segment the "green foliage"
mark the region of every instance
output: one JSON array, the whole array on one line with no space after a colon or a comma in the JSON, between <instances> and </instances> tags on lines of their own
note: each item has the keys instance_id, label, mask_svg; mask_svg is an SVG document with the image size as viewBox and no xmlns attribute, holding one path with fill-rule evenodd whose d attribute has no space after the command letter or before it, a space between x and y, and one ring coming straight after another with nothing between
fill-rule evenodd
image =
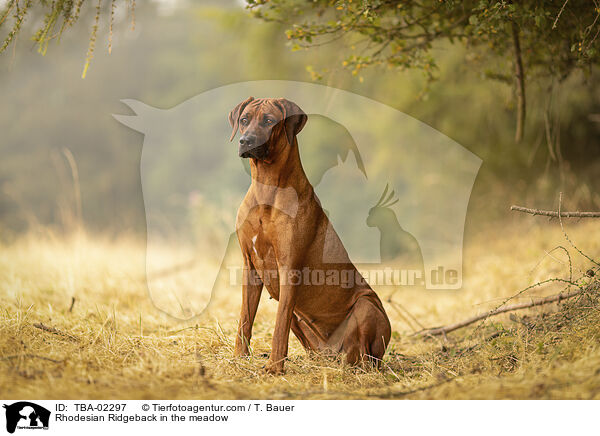
<instances>
[{"instance_id":1,"label":"green foliage","mask_svg":"<svg viewBox=\"0 0 600 436\"><path fill-rule=\"evenodd\" d=\"M433 43L440 40L460 41L473 48L477 47L500 57L511 57L513 50L513 25L517 26L526 63L530 74L534 72L564 78L574 69L587 67L599 62L598 42L600 7L588 0L575 0L562 2L530 0L519 2L480 0L409 1L363 0L247 0L247 7L257 17L286 24L288 28L286 32L287 38L294 42L293 48L309 48L349 36L346 58L342 64L357 74L360 69L372 65L385 65L402 69L419 67L431 78L436 64L430 53Z\"/></svg>"},{"instance_id":2,"label":"green foliage","mask_svg":"<svg viewBox=\"0 0 600 436\"><path fill-rule=\"evenodd\" d=\"M84 79L94 53L101 12L104 1L98 0L95 6L89 5L90 1L82 0L28 0L21 7L18 0L8 0L3 10L0 14L0 31L5 27L10 28L0 47L0 53L4 52L15 41L28 14L40 14L44 17L43 22L31 38L37 44L39 54L45 55L47 51L49 42L54 39L59 40L66 28L71 27L79 20L84 6L95 7L95 19L89 39L89 45L82 76ZM108 51L111 52L112 42L112 34L116 4L117 0L110 0L109 24L110 34ZM135 0L120 0L125 4L131 15L134 23Z\"/></svg>"}]
</instances>

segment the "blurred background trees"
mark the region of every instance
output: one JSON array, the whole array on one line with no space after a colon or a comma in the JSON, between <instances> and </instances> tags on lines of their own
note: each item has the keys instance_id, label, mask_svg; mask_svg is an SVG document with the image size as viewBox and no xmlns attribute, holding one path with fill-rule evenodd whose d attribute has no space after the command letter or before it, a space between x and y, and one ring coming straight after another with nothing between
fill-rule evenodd
<instances>
[{"instance_id":1,"label":"blurred background trees","mask_svg":"<svg viewBox=\"0 0 600 436\"><path fill-rule=\"evenodd\" d=\"M553 208L558 190L564 190L568 208L600 209L599 181L600 165L600 89L597 70L600 10L594 1L496 2L283 1L253 2L247 7L240 1L186 2L174 1L126 2L41 2L27 1L0 3L0 40L5 41L0 59L0 238L10 239L28 230L48 226L69 229L77 219L80 195L82 221L88 228L103 232L144 234L145 224L139 169L142 136L116 122L110 115L128 111L118 100L131 97L158 108L169 108L201 92L233 82L268 79L316 81L373 98L424 121L481 157L484 162L469 206L472 225L506 218L508 208L513 202ZM351 141L344 129L326 120L315 118L309 124L328 140ZM523 81L518 78L515 43L515 25L520 47ZM515 143L515 119L521 122L521 142ZM177 169L165 167L162 177L177 177ZM85 81L80 78L93 53ZM68 30L55 45L63 26ZM301 146L318 148L318 144L305 143ZM395 158L395 149L385 151Z\"/></svg>"}]
</instances>

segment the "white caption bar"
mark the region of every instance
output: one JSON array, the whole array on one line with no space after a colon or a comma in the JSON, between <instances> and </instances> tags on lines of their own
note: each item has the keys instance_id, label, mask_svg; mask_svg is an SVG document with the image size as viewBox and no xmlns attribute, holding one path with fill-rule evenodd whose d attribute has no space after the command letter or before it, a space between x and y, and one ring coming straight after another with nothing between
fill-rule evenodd
<instances>
[{"instance_id":1,"label":"white caption bar","mask_svg":"<svg viewBox=\"0 0 600 436\"><path fill-rule=\"evenodd\" d=\"M58 401L0 400L4 408L0 420L0 434L14 434L19 436L40 435L33 430L45 430L42 435L115 435L136 433L145 435L162 434L172 431L182 434L216 434L236 432L241 435L304 434L324 434L329 431L335 434L386 434L465 435L547 434L582 434L595 427L597 402L474 401L259 401L255 400L225 401L117 401Z\"/></svg>"}]
</instances>

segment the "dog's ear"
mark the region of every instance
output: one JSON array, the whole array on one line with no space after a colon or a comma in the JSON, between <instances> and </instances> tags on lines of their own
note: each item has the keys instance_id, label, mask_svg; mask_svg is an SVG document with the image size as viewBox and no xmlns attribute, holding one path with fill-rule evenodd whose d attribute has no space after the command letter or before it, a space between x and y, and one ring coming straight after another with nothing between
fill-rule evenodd
<instances>
[{"instance_id":1,"label":"dog's ear","mask_svg":"<svg viewBox=\"0 0 600 436\"><path fill-rule=\"evenodd\" d=\"M229 113L229 121L232 128L232 133L230 139L231 142L236 134L238 129L239 123L239 118L244 109L248 104L254 100L254 97L250 97L239 104Z\"/></svg>"},{"instance_id":2,"label":"dog's ear","mask_svg":"<svg viewBox=\"0 0 600 436\"><path fill-rule=\"evenodd\" d=\"M276 103L280 108L283 114L283 118L288 144L293 145L293 139L302 129L306 123L308 118L304 111L295 103L283 98L276 99Z\"/></svg>"}]
</instances>

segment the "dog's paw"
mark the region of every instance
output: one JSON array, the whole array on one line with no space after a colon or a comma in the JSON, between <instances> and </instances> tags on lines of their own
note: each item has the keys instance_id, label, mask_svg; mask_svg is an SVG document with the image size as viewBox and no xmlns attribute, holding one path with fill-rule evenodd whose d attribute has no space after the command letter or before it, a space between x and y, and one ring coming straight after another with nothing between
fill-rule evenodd
<instances>
[{"instance_id":1,"label":"dog's paw","mask_svg":"<svg viewBox=\"0 0 600 436\"><path fill-rule=\"evenodd\" d=\"M265 365L264 370L267 374L276 375L283 375L284 373L284 369L283 362L276 362L274 363L270 361Z\"/></svg>"}]
</instances>

